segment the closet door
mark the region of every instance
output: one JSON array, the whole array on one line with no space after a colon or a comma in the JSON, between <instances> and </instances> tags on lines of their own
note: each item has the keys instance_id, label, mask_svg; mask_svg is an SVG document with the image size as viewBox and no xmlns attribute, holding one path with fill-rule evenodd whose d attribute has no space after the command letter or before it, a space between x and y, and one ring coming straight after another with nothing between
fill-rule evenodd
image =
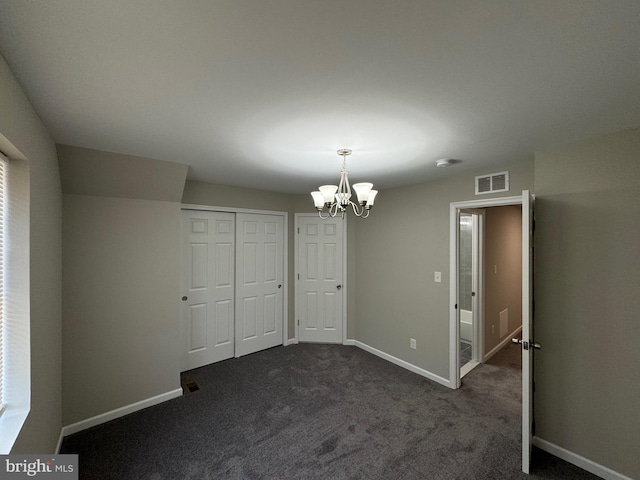
<instances>
[{"instance_id":1,"label":"closet door","mask_svg":"<svg viewBox=\"0 0 640 480\"><path fill-rule=\"evenodd\" d=\"M181 326L182 353L181 372L233 357L234 353L234 316L235 264L234 260L235 238L235 213L182 210L182 283Z\"/></svg>"},{"instance_id":2,"label":"closet door","mask_svg":"<svg viewBox=\"0 0 640 480\"><path fill-rule=\"evenodd\" d=\"M283 344L283 314L284 244L283 217L277 215L236 213L236 328L235 357L241 356L275 346Z\"/></svg>"}]
</instances>

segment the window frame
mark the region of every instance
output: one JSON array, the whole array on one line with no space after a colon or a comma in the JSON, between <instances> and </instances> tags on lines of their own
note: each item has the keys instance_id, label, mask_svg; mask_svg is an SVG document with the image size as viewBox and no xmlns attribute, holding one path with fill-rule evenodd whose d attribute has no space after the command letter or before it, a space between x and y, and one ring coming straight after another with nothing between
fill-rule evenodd
<instances>
[{"instance_id":1,"label":"window frame","mask_svg":"<svg viewBox=\"0 0 640 480\"><path fill-rule=\"evenodd\" d=\"M29 161L20 155L8 158L0 151L0 159L4 164L4 231L3 241L4 247L2 263L4 283L3 310L3 339L3 378L2 393L4 409L0 417L0 454L10 453L30 411L31 403L30 275L30 200Z\"/></svg>"}]
</instances>

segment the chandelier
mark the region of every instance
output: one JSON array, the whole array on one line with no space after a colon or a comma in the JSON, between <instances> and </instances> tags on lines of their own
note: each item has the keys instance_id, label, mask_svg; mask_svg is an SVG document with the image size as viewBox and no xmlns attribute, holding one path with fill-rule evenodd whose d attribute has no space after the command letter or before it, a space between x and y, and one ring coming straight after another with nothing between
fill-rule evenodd
<instances>
[{"instance_id":1,"label":"chandelier","mask_svg":"<svg viewBox=\"0 0 640 480\"><path fill-rule=\"evenodd\" d=\"M320 218L325 219L331 217L335 217L339 212L343 218L350 205L356 217L366 218L368 217L378 191L372 189L373 183L358 183L353 185L353 190L356 192L358 203L352 202L351 197L352 195L346 165L346 157L353 152L349 149L341 149L336 152L343 157L343 163L339 186L331 185L324 185L319 187L319 191L315 191L311 192L314 202ZM325 207L328 211L323 215Z\"/></svg>"}]
</instances>

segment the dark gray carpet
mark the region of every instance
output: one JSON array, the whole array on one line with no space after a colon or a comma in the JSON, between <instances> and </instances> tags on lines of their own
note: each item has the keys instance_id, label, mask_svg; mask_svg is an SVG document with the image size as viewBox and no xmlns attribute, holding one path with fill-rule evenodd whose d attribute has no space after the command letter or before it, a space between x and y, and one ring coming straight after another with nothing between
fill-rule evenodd
<instances>
[{"instance_id":1,"label":"dark gray carpet","mask_svg":"<svg viewBox=\"0 0 640 480\"><path fill-rule=\"evenodd\" d=\"M597 477L536 449L532 474L529 478L520 472L520 370L498 365L481 365L465 377L463 388L453 391L374 356L356 347L305 344L276 348L187 372L182 380L195 380L200 390L65 438L61 453L79 453L81 478L86 479L374 479L588 479Z\"/></svg>"}]
</instances>

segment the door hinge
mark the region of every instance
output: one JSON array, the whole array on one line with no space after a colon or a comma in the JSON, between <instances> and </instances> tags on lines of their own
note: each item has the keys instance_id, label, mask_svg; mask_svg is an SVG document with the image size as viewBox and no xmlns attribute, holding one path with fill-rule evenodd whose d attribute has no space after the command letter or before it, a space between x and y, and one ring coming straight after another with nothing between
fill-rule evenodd
<instances>
[{"instance_id":1,"label":"door hinge","mask_svg":"<svg viewBox=\"0 0 640 480\"><path fill-rule=\"evenodd\" d=\"M300 233L300 229L298 226L297 231L298 235Z\"/></svg>"},{"instance_id":2,"label":"door hinge","mask_svg":"<svg viewBox=\"0 0 640 480\"><path fill-rule=\"evenodd\" d=\"M299 318L297 321L297 325L299 326Z\"/></svg>"}]
</instances>

